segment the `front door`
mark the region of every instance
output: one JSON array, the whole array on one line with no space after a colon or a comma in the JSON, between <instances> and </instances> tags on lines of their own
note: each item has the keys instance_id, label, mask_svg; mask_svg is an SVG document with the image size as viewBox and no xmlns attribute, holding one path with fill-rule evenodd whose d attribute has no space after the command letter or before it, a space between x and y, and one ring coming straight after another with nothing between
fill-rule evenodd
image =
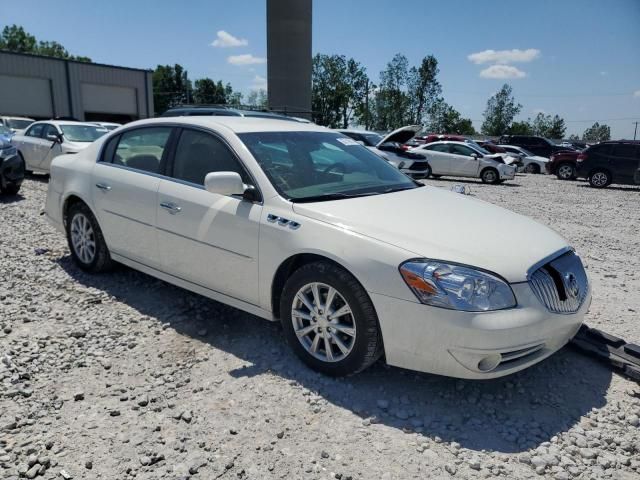
<instances>
[{"instance_id":1,"label":"front door","mask_svg":"<svg viewBox=\"0 0 640 480\"><path fill-rule=\"evenodd\" d=\"M204 188L204 177L211 172L233 171L241 174L245 183L250 183L249 177L239 160L224 142L212 133L193 129L183 129L176 146L170 179L160 180L157 207L157 222L159 255L163 271L207 288L253 304L259 304L258 275L258 254L260 219L263 208L261 204L249 202L237 196L225 196L208 192Z\"/></svg>"},{"instance_id":2,"label":"front door","mask_svg":"<svg viewBox=\"0 0 640 480\"><path fill-rule=\"evenodd\" d=\"M165 149L173 128L163 127L148 127L129 130L109 140L103 150L103 156L95 166L93 172L92 186L97 216L107 244L110 251L148 266L158 267L158 259L156 220L160 176L164 170Z\"/></svg>"},{"instance_id":3,"label":"front door","mask_svg":"<svg viewBox=\"0 0 640 480\"><path fill-rule=\"evenodd\" d=\"M464 145L456 144L451 144L451 155L450 153L451 158L452 174L464 177L477 177L479 173L479 161L478 159L479 155L473 150L471 148ZM478 157L472 157L475 152Z\"/></svg>"},{"instance_id":4,"label":"front door","mask_svg":"<svg viewBox=\"0 0 640 480\"><path fill-rule=\"evenodd\" d=\"M428 162L433 174L440 175L449 175L452 173L451 168L451 157L449 154L449 144L441 144L428 145L420 151L426 153Z\"/></svg>"}]
</instances>

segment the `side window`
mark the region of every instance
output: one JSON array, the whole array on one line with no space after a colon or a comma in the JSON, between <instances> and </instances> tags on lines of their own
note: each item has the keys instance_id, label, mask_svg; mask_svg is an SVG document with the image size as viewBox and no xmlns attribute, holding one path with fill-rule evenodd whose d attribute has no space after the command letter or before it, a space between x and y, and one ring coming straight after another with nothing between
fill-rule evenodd
<instances>
[{"instance_id":1,"label":"side window","mask_svg":"<svg viewBox=\"0 0 640 480\"><path fill-rule=\"evenodd\" d=\"M46 124L44 130L43 138L48 140L52 140L52 137L57 137L59 134L59 130L58 132L57 128L50 124Z\"/></svg>"},{"instance_id":2,"label":"side window","mask_svg":"<svg viewBox=\"0 0 640 480\"><path fill-rule=\"evenodd\" d=\"M474 153L473 150L465 146L456 144L452 144L454 145L451 145L451 153L454 154L466 156L471 156L472 153Z\"/></svg>"},{"instance_id":3,"label":"side window","mask_svg":"<svg viewBox=\"0 0 640 480\"><path fill-rule=\"evenodd\" d=\"M29 128L30 129L26 132L25 136L34 137L41 137L44 129L44 124L36 124Z\"/></svg>"},{"instance_id":4,"label":"side window","mask_svg":"<svg viewBox=\"0 0 640 480\"><path fill-rule=\"evenodd\" d=\"M631 144L619 144L614 147L613 154L616 157L620 157L627 158L634 157L635 150L635 146Z\"/></svg>"},{"instance_id":5,"label":"side window","mask_svg":"<svg viewBox=\"0 0 640 480\"><path fill-rule=\"evenodd\" d=\"M449 145L445 144L437 144L433 145L430 145L426 147L424 147L428 150L437 151L435 152L449 153Z\"/></svg>"},{"instance_id":6,"label":"side window","mask_svg":"<svg viewBox=\"0 0 640 480\"><path fill-rule=\"evenodd\" d=\"M204 186L204 179L209 172L217 172L230 171L239 173L245 183L249 183L247 174L233 154L223 142L211 134L194 130L185 129L180 136L176 150L172 176L177 179Z\"/></svg>"},{"instance_id":7,"label":"side window","mask_svg":"<svg viewBox=\"0 0 640 480\"><path fill-rule=\"evenodd\" d=\"M114 154L120 138L120 136L116 135L107 141L103 149L102 156L100 159L101 162L108 163L112 163L114 159Z\"/></svg>"},{"instance_id":8,"label":"side window","mask_svg":"<svg viewBox=\"0 0 640 480\"><path fill-rule=\"evenodd\" d=\"M142 128L125 132L121 134L112 162L121 165L151 173L160 173L160 163L168 140L172 130L172 127L153 127L149 128Z\"/></svg>"}]
</instances>

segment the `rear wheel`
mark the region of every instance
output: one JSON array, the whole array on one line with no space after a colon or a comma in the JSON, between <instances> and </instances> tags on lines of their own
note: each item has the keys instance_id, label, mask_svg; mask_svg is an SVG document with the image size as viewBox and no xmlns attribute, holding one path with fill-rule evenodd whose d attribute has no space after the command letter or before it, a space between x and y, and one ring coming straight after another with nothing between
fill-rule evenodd
<instances>
[{"instance_id":1,"label":"rear wheel","mask_svg":"<svg viewBox=\"0 0 640 480\"><path fill-rule=\"evenodd\" d=\"M611 177L610 173L605 170L597 170L592 172L588 180L591 186L595 188L603 188L607 186L611 183Z\"/></svg>"},{"instance_id":2,"label":"rear wheel","mask_svg":"<svg viewBox=\"0 0 640 480\"><path fill-rule=\"evenodd\" d=\"M1 192L2 193L8 195L15 195L19 192L21 185L17 185L12 183L8 184L3 188L0 188Z\"/></svg>"},{"instance_id":3,"label":"rear wheel","mask_svg":"<svg viewBox=\"0 0 640 480\"><path fill-rule=\"evenodd\" d=\"M113 262L111 259L107 246L100 228L91 210L83 203L78 202L70 206L66 222L67 238L72 257L76 264L83 270L95 273L105 271L111 268Z\"/></svg>"},{"instance_id":4,"label":"rear wheel","mask_svg":"<svg viewBox=\"0 0 640 480\"><path fill-rule=\"evenodd\" d=\"M441 178L441 175L437 174L432 174L431 177L435 179L437 179Z\"/></svg>"},{"instance_id":5,"label":"rear wheel","mask_svg":"<svg viewBox=\"0 0 640 480\"><path fill-rule=\"evenodd\" d=\"M569 163L563 163L558 166L556 173L558 179L565 180L570 180L576 177L576 171L575 166Z\"/></svg>"},{"instance_id":6,"label":"rear wheel","mask_svg":"<svg viewBox=\"0 0 640 480\"><path fill-rule=\"evenodd\" d=\"M366 291L353 276L341 268L329 262L315 262L304 266L294 272L285 284L280 305L281 319L285 336L289 344L300 359L313 369L332 376L342 376L356 373L366 368L376 361L382 353L382 339L374 307Z\"/></svg>"},{"instance_id":7,"label":"rear wheel","mask_svg":"<svg viewBox=\"0 0 640 480\"><path fill-rule=\"evenodd\" d=\"M500 178L497 170L493 168L487 168L481 172L481 179L483 183L494 184L500 183L499 182Z\"/></svg>"}]
</instances>

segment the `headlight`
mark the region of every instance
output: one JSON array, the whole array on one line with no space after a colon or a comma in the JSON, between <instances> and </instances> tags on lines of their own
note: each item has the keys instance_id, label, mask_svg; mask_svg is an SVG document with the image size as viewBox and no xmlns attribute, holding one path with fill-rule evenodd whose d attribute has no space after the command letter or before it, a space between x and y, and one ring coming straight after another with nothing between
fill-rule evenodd
<instances>
[{"instance_id":1,"label":"headlight","mask_svg":"<svg viewBox=\"0 0 640 480\"><path fill-rule=\"evenodd\" d=\"M492 274L469 267L426 259L406 261L399 268L402 277L421 303L439 307L457 310L478 312L504 309L516 306L516 301L510 286L504 281Z\"/></svg>"}]
</instances>

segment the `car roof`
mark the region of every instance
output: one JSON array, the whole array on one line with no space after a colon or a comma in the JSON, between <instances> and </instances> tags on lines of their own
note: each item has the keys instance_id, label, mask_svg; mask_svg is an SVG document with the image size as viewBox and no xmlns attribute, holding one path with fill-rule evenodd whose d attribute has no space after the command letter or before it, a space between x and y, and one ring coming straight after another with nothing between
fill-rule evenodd
<instances>
[{"instance_id":1,"label":"car roof","mask_svg":"<svg viewBox=\"0 0 640 480\"><path fill-rule=\"evenodd\" d=\"M266 132L271 131L275 132L296 131L311 131L330 132L330 129L311 123L293 122L283 121L279 119L264 117L217 116L182 116L178 117L160 117L152 119L147 119L129 123L125 127L129 127L169 123L176 124L192 125L213 128L226 128L235 133Z\"/></svg>"},{"instance_id":2,"label":"car roof","mask_svg":"<svg viewBox=\"0 0 640 480\"><path fill-rule=\"evenodd\" d=\"M3 118L15 119L20 120L25 120L34 121L34 119L33 118L17 116L7 115L0 115Z\"/></svg>"},{"instance_id":3,"label":"car roof","mask_svg":"<svg viewBox=\"0 0 640 480\"><path fill-rule=\"evenodd\" d=\"M381 135L377 133L378 132L364 130L350 129L335 129L338 131L344 133L366 134L372 134Z\"/></svg>"},{"instance_id":4,"label":"car roof","mask_svg":"<svg viewBox=\"0 0 640 480\"><path fill-rule=\"evenodd\" d=\"M67 125L73 125L88 126L97 127L96 123L92 122L85 122L66 120L41 120L33 123L32 125L41 124L52 124L56 126Z\"/></svg>"}]
</instances>

